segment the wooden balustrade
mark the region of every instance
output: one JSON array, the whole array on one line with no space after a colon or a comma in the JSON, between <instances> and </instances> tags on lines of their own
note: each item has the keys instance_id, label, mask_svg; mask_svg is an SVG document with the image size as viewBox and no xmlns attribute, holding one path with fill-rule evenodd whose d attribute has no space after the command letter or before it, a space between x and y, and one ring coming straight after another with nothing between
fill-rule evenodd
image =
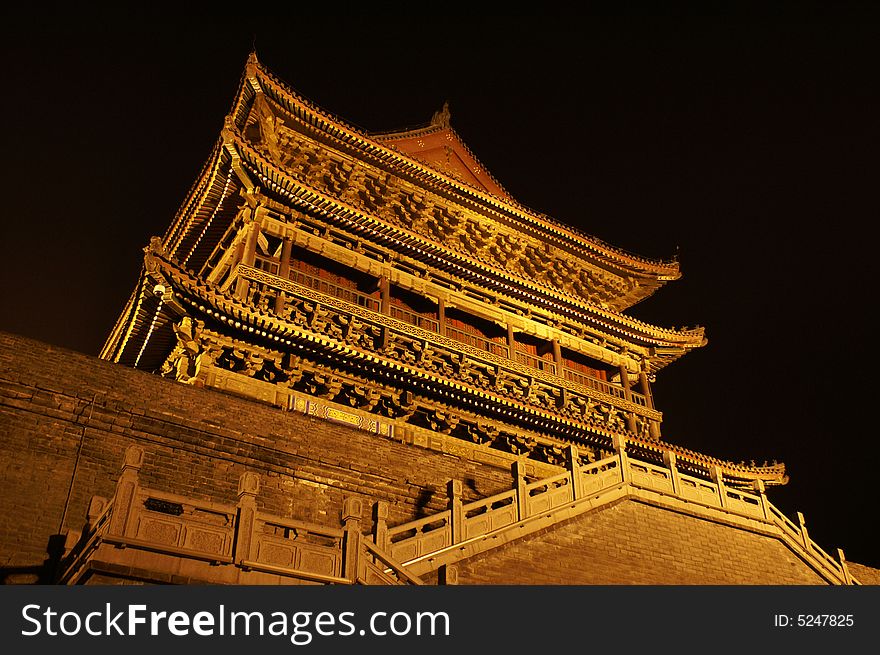
<instances>
[{"instance_id":1,"label":"wooden balustrade","mask_svg":"<svg viewBox=\"0 0 880 655\"><path fill-rule=\"evenodd\" d=\"M464 331L447 324L446 329L446 336L460 342L480 349L505 358L509 358L509 349L506 345L492 341L483 337Z\"/></svg>"},{"instance_id":2,"label":"wooden balustrade","mask_svg":"<svg viewBox=\"0 0 880 655\"><path fill-rule=\"evenodd\" d=\"M538 370L541 370L555 375L557 372L557 367L555 362L545 359L536 356L516 349L514 355L517 362Z\"/></svg>"},{"instance_id":3,"label":"wooden balustrade","mask_svg":"<svg viewBox=\"0 0 880 655\"><path fill-rule=\"evenodd\" d=\"M582 386L623 401L627 400L641 407L649 407L646 397L634 390L626 391L622 386L608 382L549 360L515 349L512 353L508 345L460 329L446 323L444 330L445 336L502 358L511 360L528 367L561 377ZM381 299L294 269L290 269L286 277L292 282L378 313L383 313ZM285 301L285 294L280 288L253 278L254 273L246 267L237 266L223 288L230 286L238 276L249 280L248 297L257 307L279 311ZM435 333L441 333L440 320L419 314L398 305L388 305L384 313L407 324ZM268 271L260 269L261 274ZM269 273L277 277L276 273Z\"/></svg>"},{"instance_id":4,"label":"wooden balustrade","mask_svg":"<svg viewBox=\"0 0 880 655\"><path fill-rule=\"evenodd\" d=\"M346 301L373 311L380 312L380 299L359 292L353 289L334 284L321 278L309 275L295 269L291 269L288 274L288 278L293 282L320 292Z\"/></svg>"},{"instance_id":5,"label":"wooden balustrade","mask_svg":"<svg viewBox=\"0 0 880 655\"><path fill-rule=\"evenodd\" d=\"M430 318L395 305L390 305L390 316L394 318L423 329L438 333L440 324L438 320Z\"/></svg>"}]
</instances>

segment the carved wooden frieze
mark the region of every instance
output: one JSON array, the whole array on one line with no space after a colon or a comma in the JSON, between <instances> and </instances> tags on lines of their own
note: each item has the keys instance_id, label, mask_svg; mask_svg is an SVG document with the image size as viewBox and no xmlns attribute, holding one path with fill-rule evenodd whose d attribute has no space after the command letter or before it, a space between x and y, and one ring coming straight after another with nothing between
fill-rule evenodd
<instances>
[{"instance_id":1,"label":"carved wooden frieze","mask_svg":"<svg viewBox=\"0 0 880 655\"><path fill-rule=\"evenodd\" d=\"M564 387L574 391L564 402L559 379L546 373L455 340L297 284L251 267L240 266L237 273L246 279L283 290L291 296L288 315L295 324L338 340L343 338L342 323L349 323L347 341L401 363L426 369L441 376L493 390L503 395L517 398L544 409L557 408L574 417L588 413L597 402L660 420L661 414L621 398L616 398L567 380ZM385 347L379 349L379 327L391 328ZM572 402L576 407L567 408ZM358 328L351 327L353 321Z\"/></svg>"},{"instance_id":2,"label":"carved wooden frieze","mask_svg":"<svg viewBox=\"0 0 880 655\"><path fill-rule=\"evenodd\" d=\"M256 150L295 179L365 213L421 236L432 244L442 244L452 250L547 287L553 288L599 306L607 306L635 289L638 283L633 276L624 276L593 266L573 255L454 203L447 199L414 185L399 177L360 161L354 161L290 128L270 109L268 101L259 95L252 120L260 129L245 129L245 135Z\"/></svg>"}]
</instances>

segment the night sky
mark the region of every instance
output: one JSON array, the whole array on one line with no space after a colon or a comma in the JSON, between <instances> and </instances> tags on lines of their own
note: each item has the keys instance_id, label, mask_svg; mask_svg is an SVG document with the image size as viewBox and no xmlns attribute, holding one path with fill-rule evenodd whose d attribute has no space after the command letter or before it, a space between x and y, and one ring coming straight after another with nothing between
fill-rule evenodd
<instances>
[{"instance_id":1,"label":"night sky","mask_svg":"<svg viewBox=\"0 0 880 655\"><path fill-rule=\"evenodd\" d=\"M706 326L709 344L662 371L654 388L666 440L729 460L784 460L792 477L788 487L771 489L770 500L790 516L802 510L813 539L831 553L842 546L850 560L880 567L876 533L880 452L875 410L879 400L872 307L876 300L875 229L880 171L880 21L863 16L675 17L663 16L471 18L457 21L439 5L434 17L266 15L215 23L175 16L3 16L3 141L2 329L96 355L136 281L149 236L162 234L210 153L254 43L261 61L309 100L369 131L422 125L448 100L454 128L505 188L523 204L644 257L679 258L684 276L629 311L638 318L663 326Z\"/></svg>"}]
</instances>

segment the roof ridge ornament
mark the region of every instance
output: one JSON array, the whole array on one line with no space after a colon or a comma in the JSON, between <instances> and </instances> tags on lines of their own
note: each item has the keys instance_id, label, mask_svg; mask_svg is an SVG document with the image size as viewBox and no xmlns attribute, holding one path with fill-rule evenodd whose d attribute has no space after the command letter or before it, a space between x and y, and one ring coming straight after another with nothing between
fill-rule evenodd
<instances>
[{"instance_id":1,"label":"roof ridge ornament","mask_svg":"<svg viewBox=\"0 0 880 655\"><path fill-rule=\"evenodd\" d=\"M451 116L449 108L449 102L445 101L441 110L434 113L431 120L431 126L434 126L442 128L449 128L450 124Z\"/></svg>"}]
</instances>

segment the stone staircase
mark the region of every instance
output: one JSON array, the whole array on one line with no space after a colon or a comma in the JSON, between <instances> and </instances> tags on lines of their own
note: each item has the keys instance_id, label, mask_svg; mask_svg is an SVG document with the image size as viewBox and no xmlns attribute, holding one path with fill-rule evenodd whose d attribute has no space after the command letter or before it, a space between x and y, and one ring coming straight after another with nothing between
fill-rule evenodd
<instances>
[{"instance_id":1,"label":"stone staircase","mask_svg":"<svg viewBox=\"0 0 880 655\"><path fill-rule=\"evenodd\" d=\"M345 498L341 526L324 526L262 513L255 507L261 481L255 473L245 473L240 479L237 505L223 505L142 488L137 477L145 455L140 447L130 446L113 500L93 497L85 532L68 537L69 552L59 568L58 581L65 584L86 583L95 573L170 582L218 582L238 584L331 583L342 584L422 584L422 576L436 572L440 581L453 585L457 578L456 563L584 514L630 499L722 522L778 539L831 585L859 584L850 574L841 549L836 560L811 540L801 513L796 524L769 502L760 481L751 492L726 485L718 469L709 472L709 480L679 471L674 453L664 452L662 464L633 457L619 438L611 456L585 465L573 445L567 449L566 465L554 476L529 480L522 461L513 462L514 488L473 502L463 502L461 481L449 480L447 510L395 526L387 525L388 502L375 502L372 530L366 535L361 525L365 503L360 497Z\"/></svg>"}]
</instances>

